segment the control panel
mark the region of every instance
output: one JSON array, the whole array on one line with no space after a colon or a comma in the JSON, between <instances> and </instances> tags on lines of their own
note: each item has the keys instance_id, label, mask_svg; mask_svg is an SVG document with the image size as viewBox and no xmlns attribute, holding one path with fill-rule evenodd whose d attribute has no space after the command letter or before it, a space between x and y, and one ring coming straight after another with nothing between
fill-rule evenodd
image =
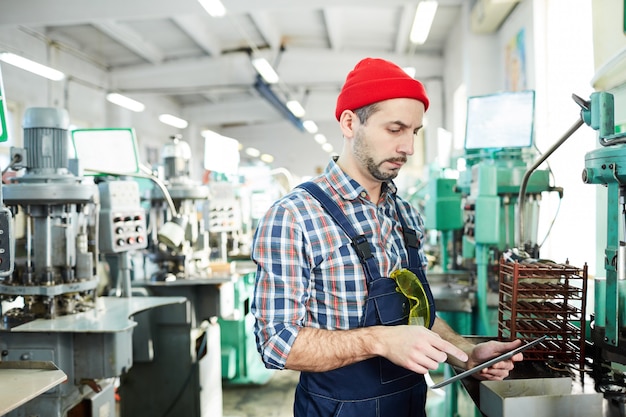
<instances>
[{"instance_id":1,"label":"control panel","mask_svg":"<svg viewBox=\"0 0 626 417\"><path fill-rule=\"evenodd\" d=\"M209 232L233 232L240 229L242 223L238 200L237 200L234 187L230 184L226 183L217 183L211 185L211 195L210 204L208 201L203 207L205 219L208 219L205 225Z\"/></svg>"},{"instance_id":2,"label":"control panel","mask_svg":"<svg viewBox=\"0 0 626 417\"><path fill-rule=\"evenodd\" d=\"M141 207L139 189L138 184L134 181L117 180L98 183L101 204L99 230L99 248L101 253L116 253L147 248L146 211Z\"/></svg>"}]
</instances>

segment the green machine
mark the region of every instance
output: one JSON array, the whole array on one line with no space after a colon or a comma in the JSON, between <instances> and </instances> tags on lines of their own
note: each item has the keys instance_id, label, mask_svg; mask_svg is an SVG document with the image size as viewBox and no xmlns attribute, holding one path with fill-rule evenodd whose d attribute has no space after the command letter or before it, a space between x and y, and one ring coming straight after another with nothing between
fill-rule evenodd
<instances>
[{"instance_id":1,"label":"green machine","mask_svg":"<svg viewBox=\"0 0 626 417\"><path fill-rule=\"evenodd\" d=\"M267 383L275 371L266 368L261 360L257 351L254 335L254 317L250 311L250 306L253 295L256 269L251 267L246 269L244 264L240 271L240 278L235 282L234 293L235 310L232 315L218 318L221 330L221 350L223 383L226 385L261 384Z\"/></svg>"},{"instance_id":2,"label":"green machine","mask_svg":"<svg viewBox=\"0 0 626 417\"><path fill-rule=\"evenodd\" d=\"M488 336L497 335L498 261L504 251L516 247L520 237L516 235L518 214L525 213L524 224L528 225L523 241L527 242L523 249L534 256L538 255L537 235L539 208L542 192L558 190L550 186L550 175L548 170L537 170L526 180L525 200L520 202L519 193L533 157L534 119L534 91L508 92L468 98L468 107L465 146L466 171L461 171L457 186L463 196L463 211L464 223L462 237L462 256L465 266L476 272L476 305L473 334Z\"/></svg>"},{"instance_id":3,"label":"green machine","mask_svg":"<svg viewBox=\"0 0 626 417\"><path fill-rule=\"evenodd\" d=\"M623 384L626 367L626 203L626 132L616 132L614 116L614 96L607 92L593 92L588 102L574 96L575 101L582 107L580 125L584 122L598 132L600 147L586 154L582 179L584 183L601 185L607 188L606 214L605 279L598 278L594 279L595 289L595 299L594 318L591 332L593 367L597 391L603 392L611 410L620 410L623 416L626 409L626 396L623 390L615 390L614 387Z\"/></svg>"},{"instance_id":4,"label":"green machine","mask_svg":"<svg viewBox=\"0 0 626 417\"><path fill-rule=\"evenodd\" d=\"M464 196L463 212L465 221L462 238L462 256L466 265L476 272L476 313L474 319L474 334L489 336L497 335L498 272L497 267L498 261L503 252L517 246L516 231L518 207L518 196L523 177L528 167L529 152L521 149L501 149L499 150L488 150L467 156L470 168L460 177L458 185ZM553 190L549 183L549 171L535 171L531 177L527 190L526 207L527 219L526 224L531 224L533 228L528 228L531 237L525 251L537 255L538 249L536 236L540 201L542 192Z\"/></svg>"},{"instance_id":5,"label":"green machine","mask_svg":"<svg viewBox=\"0 0 626 417\"><path fill-rule=\"evenodd\" d=\"M430 179L426 187L427 196L424 208L424 225L427 230L436 230L438 234L439 246L438 255L441 272L429 270L428 274L429 280L437 306L438 315L442 317L458 333L467 335L472 333L472 312L475 302L474 298L475 288L468 272L459 269L457 262L457 238L463 227L462 194L458 191L456 179L450 178L436 177Z\"/></svg>"},{"instance_id":6,"label":"green machine","mask_svg":"<svg viewBox=\"0 0 626 417\"><path fill-rule=\"evenodd\" d=\"M458 179L434 178L429 184L425 215L425 228L440 231L442 275L450 277L459 276L464 272L470 276L470 289L473 295L470 312L441 311L440 314L458 333L492 337L497 335L498 326L497 315L499 282L498 263L502 254L514 247L538 257L537 233L539 210L542 193L561 190L550 185L550 173L546 170L528 171L535 156L533 148L534 107L535 91L523 91L468 97L465 152L461 159L466 167L458 171ZM478 412L462 389L452 384L446 391L446 416L471 415ZM524 230L520 226L520 213L523 217ZM520 240L524 245L518 246Z\"/></svg>"}]
</instances>

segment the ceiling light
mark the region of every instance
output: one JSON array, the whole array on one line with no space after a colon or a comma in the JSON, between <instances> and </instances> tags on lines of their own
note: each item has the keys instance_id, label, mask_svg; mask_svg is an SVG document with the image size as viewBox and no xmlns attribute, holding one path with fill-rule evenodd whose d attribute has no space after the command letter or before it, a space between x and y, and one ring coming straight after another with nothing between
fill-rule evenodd
<instances>
[{"instance_id":1,"label":"ceiling light","mask_svg":"<svg viewBox=\"0 0 626 417\"><path fill-rule=\"evenodd\" d=\"M199 2L208 14L213 17L223 17L226 13L225 7L220 0L199 0Z\"/></svg>"},{"instance_id":2,"label":"ceiling light","mask_svg":"<svg viewBox=\"0 0 626 417\"><path fill-rule=\"evenodd\" d=\"M333 147L330 143L326 143L322 145L322 149L328 153L332 152L333 151Z\"/></svg>"},{"instance_id":3,"label":"ceiling light","mask_svg":"<svg viewBox=\"0 0 626 417\"><path fill-rule=\"evenodd\" d=\"M268 154L263 154L260 156L260 160L268 164L273 162L274 161L274 157L272 155Z\"/></svg>"},{"instance_id":4,"label":"ceiling light","mask_svg":"<svg viewBox=\"0 0 626 417\"><path fill-rule=\"evenodd\" d=\"M293 115L297 117L302 117L304 116L306 112L305 110L300 103L296 100L289 100L291 101L287 101L286 105Z\"/></svg>"},{"instance_id":5,"label":"ceiling light","mask_svg":"<svg viewBox=\"0 0 626 417\"><path fill-rule=\"evenodd\" d=\"M163 123L180 129L184 129L188 126L188 122L185 120L175 116L168 114L162 114L159 116L159 120Z\"/></svg>"},{"instance_id":6,"label":"ceiling light","mask_svg":"<svg viewBox=\"0 0 626 417\"><path fill-rule=\"evenodd\" d=\"M326 139L325 135L321 134L317 133L319 134L315 134L314 138L317 143L321 145L327 142L327 137Z\"/></svg>"},{"instance_id":7,"label":"ceiling light","mask_svg":"<svg viewBox=\"0 0 626 417\"><path fill-rule=\"evenodd\" d=\"M267 83L271 84L275 84L280 80L278 75L268 61L264 58L256 58L252 60L252 64L258 73Z\"/></svg>"},{"instance_id":8,"label":"ceiling light","mask_svg":"<svg viewBox=\"0 0 626 417\"><path fill-rule=\"evenodd\" d=\"M245 152L248 156L253 157L255 158L260 156L261 154L261 153L258 149L251 147L249 147L245 149Z\"/></svg>"},{"instance_id":9,"label":"ceiling light","mask_svg":"<svg viewBox=\"0 0 626 417\"><path fill-rule=\"evenodd\" d=\"M132 111L137 112L141 112L145 110L145 105L138 101L132 99L126 96L116 93L109 93L106 97L107 100L112 103L125 108Z\"/></svg>"},{"instance_id":10,"label":"ceiling light","mask_svg":"<svg viewBox=\"0 0 626 417\"><path fill-rule=\"evenodd\" d=\"M304 129L305 128L309 133L313 134L317 133L318 129L318 127L314 121L310 120L307 120L303 122Z\"/></svg>"},{"instance_id":11,"label":"ceiling light","mask_svg":"<svg viewBox=\"0 0 626 417\"><path fill-rule=\"evenodd\" d=\"M423 0L418 4L410 35L410 40L412 43L421 45L425 42L429 34L437 9L438 5L437 1L431 0Z\"/></svg>"},{"instance_id":12,"label":"ceiling light","mask_svg":"<svg viewBox=\"0 0 626 417\"><path fill-rule=\"evenodd\" d=\"M30 72L54 81L59 81L65 79L65 74L60 71L38 63L12 53L4 52L0 54L0 60Z\"/></svg>"}]
</instances>

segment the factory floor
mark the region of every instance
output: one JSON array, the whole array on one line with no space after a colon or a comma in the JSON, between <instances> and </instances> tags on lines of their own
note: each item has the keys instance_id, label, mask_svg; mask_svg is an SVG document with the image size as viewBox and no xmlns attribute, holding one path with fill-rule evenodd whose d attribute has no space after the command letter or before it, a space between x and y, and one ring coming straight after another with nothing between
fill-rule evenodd
<instances>
[{"instance_id":1,"label":"factory floor","mask_svg":"<svg viewBox=\"0 0 626 417\"><path fill-rule=\"evenodd\" d=\"M225 385L223 388L223 417L293 417L293 405L294 393L299 377L299 372L283 370L275 372L267 383L263 385L253 385L231 386Z\"/></svg>"}]
</instances>

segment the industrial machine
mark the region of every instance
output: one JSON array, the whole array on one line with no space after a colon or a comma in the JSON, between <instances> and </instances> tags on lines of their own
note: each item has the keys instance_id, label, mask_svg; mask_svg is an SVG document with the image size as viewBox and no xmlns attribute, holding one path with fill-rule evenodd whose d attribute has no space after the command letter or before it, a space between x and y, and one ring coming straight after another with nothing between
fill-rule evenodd
<instances>
[{"instance_id":1,"label":"industrial machine","mask_svg":"<svg viewBox=\"0 0 626 417\"><path fill-rule=\"evenodd\" d=\"M537 235L539 207L543 192L562 191L550 185L550 172L543 170L534 172L524 183L525 175L534 158L534 91L500 93L468 98L465 151L460 160L466 164L453 174L450 169L432 171L425 191L427 196L424 209L426 230L436 231L439 243L436 252L440 269L428 272L439 314L460 334L493 337L498 335L499 266L502 255L513 248L519 248L518 216L522 211L526 213L525 244L520 251L538 256L539 248ZM460 405L467 395L458 382L446 387L446 415L458 415ZM443 366L444 377L453 373L448 366ZM523 200L518 197L521 187L525 188Z\"/></svg>"},{"instance_id":2,"label":"industrial machine","mask_svg":"<svg viewBox=\"0 0 626 417\"><path fill-rule=\"evenodd\" d=\"M458 172L458 179L435 175L429 182L427 191L428 197L425 207L425 228L438 231L440 242L439 256L443 276L468 283L475 295L472 312L471 323L467 323L467 317L454 328L461 333L488 336L495 336L497 332L498 280L498 264L502 253L512 248L517 248L519 239L516 219L519 213L525 212L524 251L538 257L539 252L537 233L540 200L543 192L562 191L550 185L550 173L546 170L534 171L525 185L524 199L518 199L524 176L535 155L533 148L534 102L534 91L521 91L469 97L468 103L464 161L466 166Z\"/></svg>"},{"instance_id":3,"label":"industrial machine","mask_svg":"<svg viewBox=\"0 0 626 417\"><path fill-rule=\"evenodd\" d=\"M187 142L181 140L180 134L170 137L171 141L162 148L162 179L175 208L174 214L166 195L159 187L153 188L150 197L150 210L151 230L148 259L157 267L150 278L154 281L169 281L194 277L206 277L210 272L209 260L210 254L208 234L202 214L202 205L208 204L209 188L191 179L190 172L191 150ZM164 228L167 221L172 221L180 226L180 233L169 236Z\"/></svg>"},{"instance_id":4,"label":"industrial machine","mask_svg":"<svg viewBox=\"0 0 626 417\"><path fill-rule=\"evenodd\" d=\"M617 415L626 416L626 240L626 199L626 133L615 132L614 96L607 92L594 92L588 102L574 96L574 98L581 107L581 121L598 131L599 148L585 154L585 168L582 174L583 182L587 184L597 184L605 186L607 191L606 210L606 240L604 269L606 274L605 279L595 279L595 307L593 324L591 330L593 373L597 392L603 392L611 410Z\"/></svg>"},{"instance_id":5,"label":"industrial machine","mask_svg":"<svg viewBox=\"0 0 626 417\"><path fill-rule=\"evenodd\" d=\"M228 257L228 235L241 227L241 218L233 184L226 182L217 182L208 186L192 180L190 176L191 151L188 144L177 135L162 150L163 189L155 187L150 193L150 235L146 258L147 262L145 279L134 281L135 286L145 288L150 294L162 296L182 296L191 301L192 328L201 328L205 322L215 322L219 325L221 338L221 375L225 383L236 384L262 384L269 380L272 372L265 368L257 354L252 330L253 320L249 308L253 284L254 269L247 267L245 262L231 262ZM167 221L181 226L179 233L172 233L165 225Z\"/></svg>"},{"instance_id":6,"label":"industrial machine","mask_svg":"<svg viewBox=\"0 0 626 417\"><path fill-rule=\"evenodd\" d=\"M56 416L106 416L114 410L114 380L132 367L132 346L133 328L138 324L130 318L141 311L171 304L180 306L186 300L145 298L141 300L98 296L100 277L98 273L99 253L98 227L123 228L124 239L137 238L141 233L133 228L142 218L112 218L117 224L100 225L100 191L94 183L77 175L77 161L69 159L68 114L66 110L54 108L29 108L24 117L24 148L11 148L11 167L20 174L3 187L5 202L13 214L13 225L5 224L9 217L3 217L3 231L14 229L16 238L3 240L4 254L15 253L14 269L0 281L0 298L3 302L0 345L2 361L26 364L52 363L67 375L67 383L56 386L10 412L9 416L37 415Z\"/></svg>"},{"instance_id":7,"label":"industrial machine","mask_svg":"<svg viewBox=\"0 0 626 417\"><path fill-rule=\"evenodd\" d=\"M136 155L136 141L133 129L82 129L71 132L76 152L85 165L85 170L93 173L101 194L101 225L112 225L100 229L100 248L112 270L116 271L112 294L137 300L149 299L186 300L179 308L165 308L142 311L132 318L139 324L133 333L132 350L133 366L120 377L119 393L122 416L156 415L171 416L220 416L222 412L222 399L220 361L220 326L209 317L199 322L195 314L195 298L188 299L176 294L155 294L146 287L136 285L135 277L142 268L144 262L137 262L137 253L141 259L149 246L149 233L158 237L156 244L174 248L185 247L185 225L193 220L180 215L166 187L150 173L142 173ZM147 179L157 185L162 194L162 199L171 209L172 217L160 224L160 230L148 225L150 221L141 204L139 183L135 179ZM186 205L178 205L191 218ZM113 145L116 156L107 154ZM189 266L180 265L181 273ZM134 256L130 256L130 248L135 249ZM144 381L161 381L155 385Z\"/></svg>"},{"instance_id":8,"label":"industrial machine","mask_svg":"<svg viewBox=\"0 0 626 417\"><path fill-rule=\"evenodd\" d=\"M571 369L579 372L570 372L574 387L573 394L593 391L603 394L605 405L597 409L598 415L626 416L626 323L625 319L626 287L626 267L625 216L626 174L623 170L626 163L626 133L616 131L614 115L614 96L608 92L594 92L588 101L573 95L573 99L581 108L580 117L554 145L532 164L523 177L517 198L521 203L528 197L527 188L530 178L538 167L584 123L598 131L599 147L586 154L582 179L585 184L598 184L607 188L606 244L604 252L604 271L606 276L594 278L595 307L589 324L586 320L587 286L587 267L578 268L568 264L559 264L534 258L527 253L517 259L501 260L500 283L500 323L499 336L503 339L548 336L548 342L535 352L525 354L526 360L560 364L561 371ZM524 232L525 221L524 204L519 214L518 248L528 248ZM592 387L588 386L587 374L592 378Z\"/></svg>"}]
</instances>

